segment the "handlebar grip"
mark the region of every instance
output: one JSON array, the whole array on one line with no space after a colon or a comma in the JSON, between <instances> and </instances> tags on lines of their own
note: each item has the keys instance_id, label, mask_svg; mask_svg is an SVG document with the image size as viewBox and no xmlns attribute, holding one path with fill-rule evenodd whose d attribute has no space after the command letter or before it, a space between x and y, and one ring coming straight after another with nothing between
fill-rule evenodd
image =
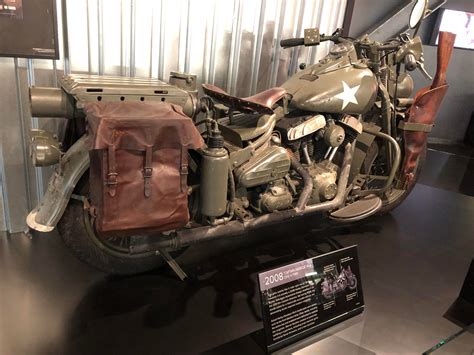
<instances>
[{"instance_id":1,"label":"handlebar grip","mask_svg":"<svg viewBox=\"0 0 474 355\"><path fill-rule=\"evenodd\" d=\"M292 47L297 46L304 45L304 38L291 38L289 39L284 39L280 41L280 46L284 48Z\"/></svg>"},{"instance_id":2,"label":"handlebar grip","mask_svg":"<svg viewBox=\"0 0 474 355\"><path fill-rule=\"evenodd\" d=\"M417 62L415 56L411 53L409 53L405 56L404 61L405 67L407 71L412 71L416 69L417 67Z\"/></svg>"}]
</instances>

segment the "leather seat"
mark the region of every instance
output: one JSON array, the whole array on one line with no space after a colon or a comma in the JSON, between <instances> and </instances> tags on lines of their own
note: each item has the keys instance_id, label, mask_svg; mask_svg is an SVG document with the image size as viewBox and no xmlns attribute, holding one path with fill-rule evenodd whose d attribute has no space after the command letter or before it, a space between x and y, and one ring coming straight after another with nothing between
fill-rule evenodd
<instances>
[{"instance_id":1,"label":"leather seat","mask_svg":"<svg viewBox=\"0 0 474 355\"><path fill-rule=\"evenodd\" d=\"M272 114L273 112L272 106L286 95L286 90L280 87L271 88L249 97L243 98L236 97L229 94L219 87L209 84L202 84L203 90L205 94L227 106L232 110L236 110L242 112L254 112L266 114Z\"/></svg>"}]
</instances>

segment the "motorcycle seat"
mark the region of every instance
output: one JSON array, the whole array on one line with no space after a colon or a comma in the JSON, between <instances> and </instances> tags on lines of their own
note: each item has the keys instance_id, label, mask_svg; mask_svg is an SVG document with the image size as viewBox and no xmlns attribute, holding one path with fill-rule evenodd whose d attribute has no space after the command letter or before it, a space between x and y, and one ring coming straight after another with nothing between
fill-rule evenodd
<instances>
[{"instance_id":1,"label":"motorcycle seat","mask_svg":"<svg viewBox=\"0 0 474 355\"><path fill-rule=\"evenodd\" d=\"M265 114L272 114L273 112L272 106L286 95L286 90L280 87L274 87L249 97L241 98L229 94L219 87L209 84L202 84L202 87L205 94L228 107L232 110L243 112L255 112Z\"/></svg>"}]
</instances>

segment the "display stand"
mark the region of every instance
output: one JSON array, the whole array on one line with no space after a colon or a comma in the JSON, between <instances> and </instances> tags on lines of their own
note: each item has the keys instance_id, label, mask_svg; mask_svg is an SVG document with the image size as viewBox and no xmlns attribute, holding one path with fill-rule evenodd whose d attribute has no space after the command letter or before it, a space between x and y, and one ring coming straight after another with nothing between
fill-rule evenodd
<instances>
[{"instance_id":1,"label":"display stand","mask_svg":"<svg viewBox=\"0 0 474 355\"><path fill-rule=\"evenodd\" d=\"M356 246L350 246L314 257L262 272L258 275L266 342L268 350L272 352L304 339L331 326L341 322L362 312L364 308L361 277Z\"/></svg>"},{"instance_id":2,"label":"display stand","mask_svg":"<svg viewBox=\"0 0 474 355\"><path fill-rule=\"evenodd\" d=\"M353 317L333 326L274 352L267 352L266 348L265 337L263 328L255 332L205 352L206 355L228 355L248 353L249 354L270 354L280 355L294 353L300 351L313 353L325 349L339 349L346 354L371 355L376 354L353 343L348 342L337 336L338 333L352 327L362 323L364 319L363 313Z\"/></svg>"}]
</instances>

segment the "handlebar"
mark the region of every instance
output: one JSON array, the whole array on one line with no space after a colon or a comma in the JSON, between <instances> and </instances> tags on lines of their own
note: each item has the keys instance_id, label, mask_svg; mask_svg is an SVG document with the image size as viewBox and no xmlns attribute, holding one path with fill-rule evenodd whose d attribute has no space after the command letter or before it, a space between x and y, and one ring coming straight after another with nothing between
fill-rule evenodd
<instances>
[{"instance_id":1,"label":"handlebar","mask_svg":"<svg viewBox=\"0 0 474 355\"><path fill-rule=\"evenodd\" d=\"M304 38L292 38L288 39L284 39L280 41L280 46L284 48L288 48L302 45L306 45L305 44ZM333 41L337 42L339 40L339 36L327 36L321 35L320 40L320 42L329 41ZM319 45L318 44L320 43L317 43L313 44L309 44L309 46Z\"/></svg>"},{"instance_id":2,"label":"handlebar","mask_svg":"<svg viewBox=\"0 0 474 355\"><path fill-rule=\"evenodd\" d=\"M280 41L280 46L284 48L294 47L297 46L304 45L304 38L291 38L289 39L284 39Z\"/></svg>"},{"instance_id":3,"label":"handlebar","mask_svg":"<svg viewBox=\"0 0 474 355\"><path fill-rule=\"evenodd\" d=\"M318 45L322 42L328 41L332 41L336 43L344 43L348 42L353 44L358 52L365 50L366 55L369 60L378 65L379 61L390 54L394 55L397 63L404 63L407 70L412 71L418 67L427 77L429 76L423 66L422 59L420 60L422 53L421 40L417 37L411 40L407 34L400 35L399 38L393 38L388 41L381 43L371 40L366 36L361 39L346 38L342 36L342 29L338 28L332 35L319 34L319 29L305 29L304 38L294 38L284 39L280 41L280 46L284 48L294 47L303 45L308 46L314 46ZM383 51L385 54L381 57Z\"/></svg>"},{"instance_id":4,"label":"handlebar","mask_svg":"<svg viewBox=\"0 0 474 355\"><path fill-rule=\"evenodd\" d=\"M340 39L342 33L342 29L338 29L332 34L334 35L327 36L322 33L319 37L319 32L314 38L314 34L310 34L309 38L307 38L307 42L305 44L305 38L296 38L284 39L280 41L280 46L284 48L288 48L303 45L309 46L313 46L317 45L321 42L327 41L331 41L338 42ZM306 32L308 30L305 30L305 36L307 35Z\"/></svg>"}]
</instances>

